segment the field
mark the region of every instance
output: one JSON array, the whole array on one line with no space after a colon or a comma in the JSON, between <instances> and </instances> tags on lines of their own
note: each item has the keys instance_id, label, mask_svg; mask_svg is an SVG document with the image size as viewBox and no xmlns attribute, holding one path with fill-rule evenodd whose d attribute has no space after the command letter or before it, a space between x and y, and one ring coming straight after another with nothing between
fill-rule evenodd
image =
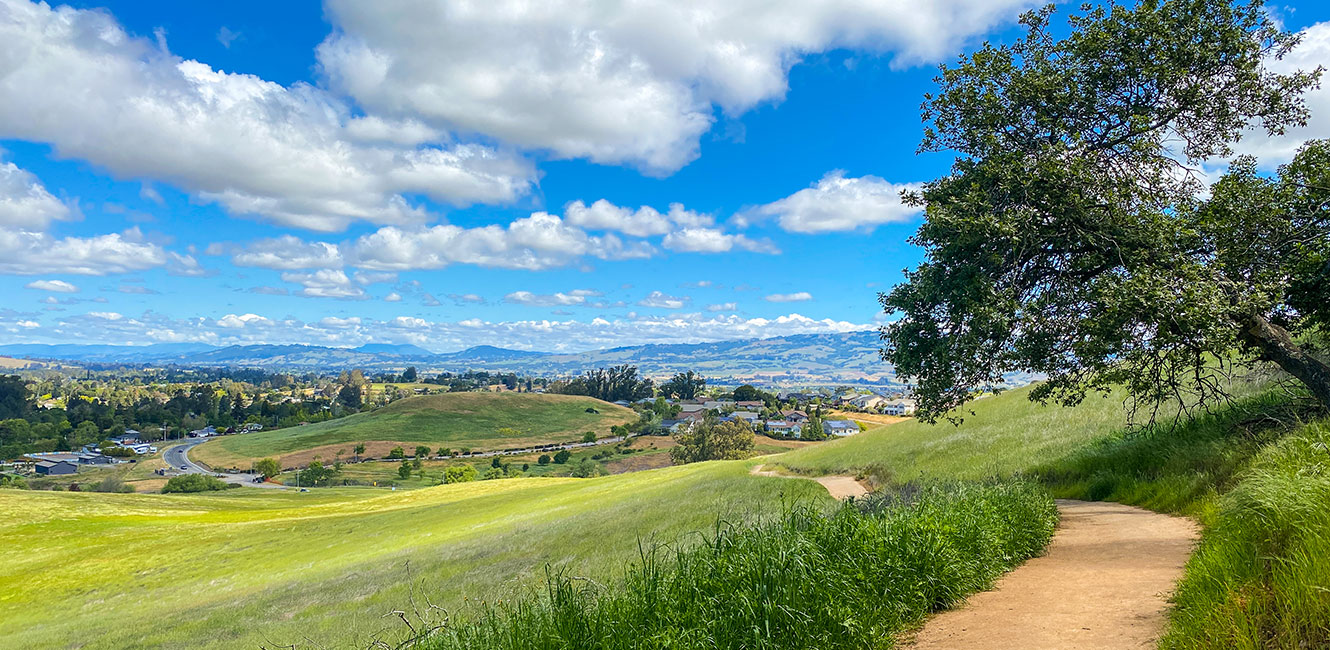
<instances>
[{"instance_id":1,"label":"field","mask_svg":"<svg viewBox=\"0 0 1330 650\"><path fill-rule=\"evenodd\" d=\"M746 462L708 463L592 479L523 479L478 482L399 492L349 488L296 492L233 490L217 495L133 495L0 491L5 512L0 531L12 556L0 578L0 636L14 647L248 647L301 641L303 634L324 644L353 642L358 648L387 623L380 617L392 608L406 606L411 577L441 606L458 607L467 599L489 599L518 593L541 576L546 565L569 568L581 575L602 576L636 556L638 539L691 543L688 533L708 529L720 515L734 522L777 509L782 500L824 504L830 500L816 483L750 477ZM106 625L107 618L132 610L137 625Z\"/></svg>"},{"instance_id":2,"label":"field","mask_svg":"<svg viewBox=\"0 0 1330 650\"><path fill-rule=\"evenodd\" d=\"M631 410L583 396L471 392L409 397L378 409L321 423L223 437L192 450L190 457L216 467L239 467L247 470L253 460L269 456L280 457L285 467L308 462L315 454L330 462L340 450L345 458L352 455L354 444L367 442L369 456L382 456L393 446L402 445L410 452L416 445L462 447L480 450L578 440L586 430L605 437L612 426L632 422L636 417ZM600 413L586 413L587 408L594 408Z\"/></svg>"}]
</instances>

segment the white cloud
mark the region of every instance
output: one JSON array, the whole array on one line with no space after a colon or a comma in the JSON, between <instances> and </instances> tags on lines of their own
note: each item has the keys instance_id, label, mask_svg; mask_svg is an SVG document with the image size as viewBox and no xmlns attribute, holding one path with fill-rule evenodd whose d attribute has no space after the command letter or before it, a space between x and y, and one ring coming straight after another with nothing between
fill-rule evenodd
<instances>
[{"instance_id":1,"label":"white cloud","mask_svg":"<svg viewBox=\"0 0 1330 650\"><path fill-rule=\"evenodd\" d=\"M579 306L586 305L588 298L602 296L599 291L580 289L567 292L557 292L553 294L537 294L527 291L516 291L505 296L504 301L509 303L533 306Z\"/></svg>"},{"instance_id":2,"label":"white cloud","mask_svg":"<svg viewBox=\"0 0 1330 650\"><path fill-rule=\"evenodd\" d=\"M1244 135L1244 139L1234 146L1236 153L1255 155L1263 167L1270 168L1289 161L1304 142L1310 139L1330 138L1330 88L1323 76L1320 86L1305 93L1304 98L1311 115L1307 126L1288 129L1286 133L1276 136L1268 136L1264 131L1252 130ZM1330 62L1330 22L1319 22L1301 31L1302 42L1282 60L1267 62L1268 68L1275 73L1287 74L1298 70L1311 71Z\"/></svg>"},{"instance_id":3,"label":"white cloud","mask_svg":"<svg viewBox=\"0 0 1330 650\"><path fill-rule=\"evenodd\" d=\"M84 238L76 237L58 238L47 233L0 229L0 273L22 275L61 273L96 276L142 270L166 265L169 255L159 246L145 241L136 227L121 233L113 233Z\"/></svg>"},{"instance_id":4,"label":"white cloud","mask_svg":"<svg viewBox=\"0 0 1330 650\"><path fill-rule=\"evenodd\" d=\"M692 300L689 296L677 297L666 294L660 291L653 291L648 295L637 303L640 306L665 309L680 309L684 307Z\"/></svg>"},{"instance_id":5,"label":"white cloud","mask_svg":"<svg viewBox=\"0 0 1330 650\"><path fill-rule=\"evenodd\" d=\"M777 254L781 251L775 244L767 240L755 240L741 234L731 234L715 228L691 227L672 232L664 237L662 244L665 248L675 251L682 252L716 253L727 252L737 248L759 253Z\"/></svg>"},{"instance_id":6,"label":"white cloud","mask_svg":"<svg viewBox=\"0 0 1330 650\"><path fill-rule=\"evenodd\" d=\"M615 230L631 236L642 237L667 234L672 228L670 220L653 208L644 205L636 210L617 206L604 199L599 199L589 206L580 201L574 201L565 208L565 218L569 224L591 230Z\"/></svg>"},{"instance_id":7,"label":"white cloud","mask_svg":"<svg viewBox=\"0 0 1330 650\"><path fill-rule=\"evenodd\" d=\"M297 270L304 269L337 268L344 264L338 245L324 242L307 242L291 235L285 235L279 238L259 240L251 243L232 257L232 263L238 266L258 267L279 270Z\"/></svg>"},{"instance_id":8,"label":"white cloud","mask_svg":"<svg viewBox=\"0 0 1330 650\"><path fill-rule=\"evenodd\" d=\"M370 342L409 342L441 350L456 350L480 344L553 351L578 351L650 343L689 343L817 333L846 332L869 329L870 325L791 314L774 318L745 318L732 314L675 314L614 319L597 318L587 322L572 320L532 320L491 322L476 318L453 322L431 321L417 317L401 316L382 321L359 317L338 318L309 322L293 319L275 319L256 314L228 314L220 318L173 318L151 311L136 317L95 313L69 317L27 333L21 330L16 321L31 321L29 316L0 313L0 327L13 325L15 342L64 341L110 342L120 344L193 341L222 345L254 343L298 343L338 346L355 346Z\"/></svg>"},{"instance_id":9,"label":"white cloud","mask_svg":"<svg viewBox=\"0 0 1330 650\"><path fill-rule=\"evenodd\" d=\"M12 163L1 163L0 168L0 228L10 228L36 230L45 229L52 220L68 219L72 214L68 206L50 194L36 176Z\"/></svg>"},{"instance_id":10,"label":"white cloud","mask_svg":"<svg viewBox=\"0 0 1330 650\"><path fill-rule=\"evenodd\" d=\"M816 2L739 0L727 3L687 0L622 3L547 2L439 3L428 0L385 0L375 3L331 0L324 5L335 30L318 49L318 58L333 87L345 91L376 113L417 117L442 127L489 134L510 143L604 163L628 162L655 173L671 172L698 156L698 138L713 125L715 104L732 116L786 95L788 71L803 55L841 48L893 53L899 65L936 61L957 51L964 41L1014 17L1033 3L1026 0L949 0L926 3L866 3L854 0Z\"/></svg>"},{"instance_id":11,"label":"white cloud","mask_svg":"<svg viewBox=\"0 0 1330 650\"><path fill-rule=\"evenodd\" d=\"M60 280L36 280L25 285L26 288L52 292L69 293L75 293L79 291L78 287L68 282Z\"/></svg>"},{"instance_id":12,"label":"white cloud","mask_svg":"<svg viewBox=\"0 0 1330 650\"><path fill-rule=\"evenodd\" d=\"M765 297L765 301L778 303L793 302L799 302L812 300L813 296L808 292L794 292L796 293L778 294L772 294Z\"/></svg>"},{"instance_id":13,"label":"white cloud","mask_svg":"<svg viewBox=\"0 0 1330 650\"><path fill-rule=\"evenodd\" d=\"M302 296L347 299L365 299L367 295L362 287L352 281L343 270L322 269L309 273L285 272L281 274L282 281L300 284L303 288L297 294Z\"/></svg>"},{"instance_id":14,"label":"white cloud","mask_svg":"<svg viewBox=\"0 0 1330 650\"><path fill-rule=\"evenodd\" d=\"M391 292L382 299L386 302L399 302L402 300L402 296L396 292Z\"/></svg>"},{"instance_id":15,"label":"white cloud","mask_svg":"<svg viewBox=\"0 0 1330 650\"><path fill-rule=\"evenodd\" d=\"M367 269L401 271L413 269L438 269L454 264L471 264L490 267L539 270L562 266L588 255L604 259L627 259L649 256L651 251L640 242L626 243L613 235L591 236L582 230L568 225L558 216L543 212L538 212L512 222L506 227L492 225L474 228L464 228L447 224L417 229L386 227L357 239L346 251L353 265Z\"/></svg>"},{"instance_id":16,"label":"white cloud","mask_svg":"<svg viewBox=\"0 0 1330 650\"><path fill-rule=\"evenodd\" d=\"M875 176L846 178L843 171L835 170L828 173L814 185L774 202L744 212L738 220L742 223L774 217L785 231L804 233L859 230L870 231L878 225L909 221L919 213L919 208L902 204L900 191L917 189L919 184L894 184Z\"/></svg>"},{"instance_id":17,"label":"white cloud","mask_svg":"<svg viewBox=\"0 0 1330 650\"><path fill-rule=\"evenodd\" d=\"M122 314L115 312L102 312L94 311L87 314L89 316L97 319L111 321L118 321L124 318Z\"/></svg>"},{"instance_id":18,"label":"white cloud","mask_svg":"<svg viewBox=\"0 0 1330 650\"><path fill-rule=\"evenodd\" d=\"M382 224L422 223L428 216L423 208L408 201L407 195L420 194L454 205L509 202L529 191L535 173L529 162L490 147L466 143L422 147L366 142L377 128L353 121L351 107L319 88L302 83L287 88L252 75L220 72L200 62L178 58L158 43L128 35L109 13L9 0L0 11L0 119L0 137L51 143L59 156L82 158L122 178L151 178L170 182L206 201L217 201L233 214L258 215L283 225L325 231L341 230L357 219ZM393 121L397 128L377 129L378 135L401 142L406 122Z\"/></svg>"},{"instance_id":19,"label":"white cloud","mask_svg":"<svg viewBox=\"0 0 1330 650\"><path fill-rule=\"evenodd\" d=\"M737 304L734 302L726 302L728 303L713 304L707 305L706 310L710 312L731 312L737 310Z\"/></svg>"}]
</instances>

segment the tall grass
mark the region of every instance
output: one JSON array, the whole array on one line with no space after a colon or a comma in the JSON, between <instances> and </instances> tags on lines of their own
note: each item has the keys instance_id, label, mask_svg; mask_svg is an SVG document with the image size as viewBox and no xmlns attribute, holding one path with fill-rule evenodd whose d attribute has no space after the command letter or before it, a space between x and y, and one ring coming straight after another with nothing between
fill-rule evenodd
<instances>
[{"instance_id":1,"label":"tall grass","mask_svg":"<svg viewBox=\"0 0 1330 650\"><path fill-rule=\"evenodd\" d=\"M639 562L628 567L623 578L607 587L559 573L550 575L545 593L482 608L469 620L448 626L422 644L433 649L650 648L887 648L894 634L973 592L989 587L998 575L1041 551L1050 539L1058 516L1050 498L1032 483L929 484L826 512L812 506L794 507L778 518L748 526L719 525L703 543L674 553L660 548L643 551Z\"/></svg>"},{"instance_id":2,"label":"tall grass","mask_svg":"<svg viewBox=\"0 0 1330 650\"><path fill-rule=\"evenodd\" d=\"M1330 422L1323 420L1306 426L1262 452L1240 476L1237 485L1221 498L1214 521L1188 566L1178 592L1170 628L1160 647L1166 649L1201 649L1330 648Z\"/></svg>"}]
</instances>

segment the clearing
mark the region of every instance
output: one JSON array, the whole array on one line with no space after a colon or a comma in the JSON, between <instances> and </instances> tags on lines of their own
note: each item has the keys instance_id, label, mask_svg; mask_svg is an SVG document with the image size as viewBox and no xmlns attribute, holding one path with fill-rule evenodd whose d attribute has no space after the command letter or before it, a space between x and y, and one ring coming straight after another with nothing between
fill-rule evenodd
<instances>
[{"instance_id":1,"label":"clearing","mask_svg":"<svg viewBox=\"0 0 1330 650\"><path fill-rule=\"evenodd\" d=\"M381 457L394 446L403 446L411 454L415 445L465 447L478 451L519 446L575 441L587 430L605 437L612 426L633 422L637 416L629 409L587 397L522 393L490 393L470 392L408 397L375 410L315 424L222 437L191 450L191 458L214 467L237 467L246 470L254 460L269 456L279 457L285 467L308 461L316 454L328 462L340 451L345 459L351 457L355 443L367 443L367 455Z\"/></svg>"},{"instance_id":2,"label":"clearing","mask_svg":"<svg viewBox=\"0 0 1330 650\"><path fill-rule=\"evenodd\" d=\"M919 650L936 649L1048 650L1062 648L1151 648L1164 629L1168 595L1173 589L1200 533L1194 521L1109 502L1058 501L1061 522L1046 555L1031 560L1000 579L995 589L972 595L962 607L943 612L927 622L910 646Z\"/></svg>"}]
</instances>

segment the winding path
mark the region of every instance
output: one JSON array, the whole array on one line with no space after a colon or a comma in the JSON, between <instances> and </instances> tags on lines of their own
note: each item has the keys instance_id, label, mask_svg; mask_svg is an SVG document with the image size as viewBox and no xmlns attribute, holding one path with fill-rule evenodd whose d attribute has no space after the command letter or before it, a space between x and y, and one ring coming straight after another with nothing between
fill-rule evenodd
<instances>
[{"instance_id":1,"label":"winding path","mask_svg":"<svg viewBox=\"0 0 1330 650\"><path fill-rule=\"evenodd\" d=\"M905 648L964 650L1140 649L1153 648L1164 627L1167 601L1199 534L1196 524L1188 519L1164 515L1115 503L1059 500L1061 522L1046 555L1031 560L1002 578L994 590L973 595L964 605L931 618Z\"/></svg>"},{"instance_id":2,"label":"winding path","mask_svg":"<svg viewBox=\"0 0 1330 650\"><path fill-rule=\"evenodd\" d=\"M855 478L847 476L830 476L808 477L780 473L770 470L763 470L763 465L754 465L750 473L755 476L759 476L792 479L814 480L825 487L833 498L843 500L852 497L860 497L868 494L868 490Z\"/></svg>"}]
</instances>

